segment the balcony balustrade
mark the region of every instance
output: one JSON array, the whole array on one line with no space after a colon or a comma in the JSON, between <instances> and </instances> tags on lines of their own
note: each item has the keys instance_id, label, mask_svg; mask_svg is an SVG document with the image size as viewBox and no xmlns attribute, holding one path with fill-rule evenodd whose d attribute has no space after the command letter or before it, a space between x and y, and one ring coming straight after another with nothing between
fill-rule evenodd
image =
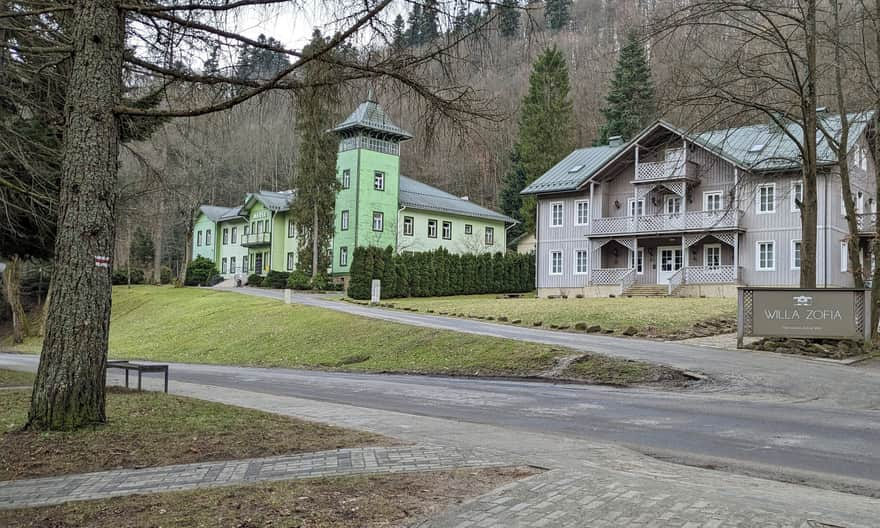
<instances>
[{"instance_id":1,"label":"balcony balustrade","mask_svg":"<svg viewBox=\"0 0 880 528\"><path fill-rule=\"evenodd\" d=\"M271 233L267 232L262 233L255 233L242 235L241 240L241 246L246 247L262 246L266 245L270 245L271 241Z\"/></svg>"},{"instance_id":2,"label":"balcony balustrade","mask_svg":"<svg viewBox=\"0 0 880 528\"><path fill-rule=\"evenodd\" d=\"M699 211L675 214L663 214L617 217L593 218L590 230L591 235L605 235L666 232L679 232L691 230L705 230L734 229L738 227L740 219L743 213L741 210L722 210L718 211Z\"/></svg>"},{"instance_id":3,"label":"balcony balustrade","mask_svg":"<svg viewBox=\"0 0 880 528\"><path fill-rule=\"evenodd\" d=\"M635 176L637 182L648 182L678 179L682 179L697 180L698 165L692 162L687 162L680 160L670 160L672 161L652 162L644 162L638 164L638 169Z\"/></svg>"}]
</instances>

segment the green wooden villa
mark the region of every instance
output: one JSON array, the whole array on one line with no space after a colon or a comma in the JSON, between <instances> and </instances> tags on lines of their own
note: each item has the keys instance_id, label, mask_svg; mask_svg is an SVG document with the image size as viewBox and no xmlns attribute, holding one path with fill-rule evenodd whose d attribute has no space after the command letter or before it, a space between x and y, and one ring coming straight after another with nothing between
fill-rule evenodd
<instances>
[{"instance_id":1,"label":"green wooden villa","mask_svg":"<svg viewBox=\"0 0 880 528\"><path fill-rule=\"evenodd\" d=\"M507 229L515 223L512 218L400 174L400 144L413 136L393 123L376 101L366 100L341 124L328 131L340 137L336 174L340 184L335 203L331 275L342 280L349 274L353 249L358 246L392 247L398 252L423 252L443 247L451 253L494 253L506 251ZM298 238L289 210L295 206L295 194L290 191L275 192L261 191L246 195L243 205L228 207L204 205L199 208L192 235L192 259L201 256L214 260L223 278L244 281L250 273L264 274L269 271L294 271L297 266Z\"/></svg>"}]
</instances>

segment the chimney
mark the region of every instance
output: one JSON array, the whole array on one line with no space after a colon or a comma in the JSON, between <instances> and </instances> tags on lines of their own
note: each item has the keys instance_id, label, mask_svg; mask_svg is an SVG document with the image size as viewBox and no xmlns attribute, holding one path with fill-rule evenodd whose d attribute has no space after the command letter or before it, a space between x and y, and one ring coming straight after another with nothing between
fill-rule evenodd
<instances>
[{"instance_id":1,"label":"chimney","mask_svg":"<svg viewBox=\"0 0 880 528\"><path fill-rule=\"evenodd\" d=\"M615 135L617 136L612 136L608 138L608 145L613 147L617 147L623 145L623 137L619 135Z\"/></svg>"}]
</instances>

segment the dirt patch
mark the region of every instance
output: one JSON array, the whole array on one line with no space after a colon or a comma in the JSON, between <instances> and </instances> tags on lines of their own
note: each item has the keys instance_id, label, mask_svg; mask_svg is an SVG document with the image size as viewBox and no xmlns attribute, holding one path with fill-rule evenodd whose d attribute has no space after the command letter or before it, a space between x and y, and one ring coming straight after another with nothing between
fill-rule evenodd
<instances>
[{"instance_id":1,"label":"dirt patch","mask_svg":"<svg viewBox=\"0 0 880 528\"><path fill-rule=\"evenodd\" d=\"M711 318L699 321L686 328L673 331L661 331L654 327L649 326L630 335L637 337L641 337L666 340L682 340L703 337L707 337L736 332L737 328L737 323L736 318Z\"/></svg>"},{"instance_id":2,"label":"dirt patch","mask_svg":"<svg viewBox=\"0 0 880 528\"><path fill-rule=\"evenodd\" d=\"M744 346L744 348L787 354L793 354L820 358L841 360L864 355L870 353L862 342L850 340L813 339L768 338L764 338Z\"/></svg>"},{"instance_id":3,"label":"dirt patch","mask_svg":"<svg viewBox=\"0 0 880 528\"><path fill-rule=\"evenodd\" d=\"M0 480L17 479L124 468L136 468L207 461L262 457L372 445L392 445L396 441L378 435L303 421L268 413L159 393L139 393L111 387L108 391L106 424L69 432L38 433L20 430L26 419L30 393L26 391L5 391L0 398L0 423L6 432L0 438Z\"/></svg>"},{"instance_id":4,"label":"dirt patch","mask_svg":"<svg viewBox=\"0 0 880 528\"><path fill-rule=\"evenodd\" d=\"M251 486L125 497L94 501L70 503L58 506L0 511L0 525L21 528L136 528L151 526L191 528L220 526L238 528L277 527L294 528L354 528L396 526L407 524L445 509L468 498L481 495L511 481L537 474L537 470L530 468L492 468L428 473L321 479L269 483Z\"/></svg>"},{"instance_id":5,"label":"dirt patch","mask_svg":"<svg viewBox=\"0 0 880 528\"><path fill-rule=\"evenodd\" d=\"M560 374L559 378L591 383L621 386L644 385L660 385L666 387L684 387L696 381L696 377L682 371L669 367L638 361L615 358L593 354L586 354L571 362Z\"/></svg>"}]
</instances>

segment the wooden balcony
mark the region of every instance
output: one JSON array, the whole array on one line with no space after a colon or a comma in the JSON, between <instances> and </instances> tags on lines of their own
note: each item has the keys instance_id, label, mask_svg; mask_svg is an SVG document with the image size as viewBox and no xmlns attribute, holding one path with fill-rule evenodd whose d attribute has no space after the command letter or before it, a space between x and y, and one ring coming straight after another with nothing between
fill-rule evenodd
<instances>
[{"instance_id":1,"label":"wooden balcony","mask_svg":"<svg viewBox=\"0 0 880 528\"><path fill-rule=\"evenodd\" d=\"M263 233L259 233L249 234L242 235L241 240L241 246L245 247L266 246L271 244L271 233L267 232Z\"/></svg>"},{"instance_id":2,"label":"wooden balcony","mask_svg":"<svg viewBox=\"0 0 880 528\"><path fill-rule=\"evenodd\" d=\"M686 180L697 181L698 165L692 162L687 162L679 160L673 161L649 162L639 163L635 178L635 183L641 183L672 180Z\"/></svg>"},{"instance_id":3,"label":"wooden balcony","mask_svg":"<svg viewBox=\"0 0 880 528\"><path fill-rule=\"evenodd\" d=\"M594 236L626 234L641 234L692 231L704 231L737 229L743 214L741 210L732 210L699 211L676 214L665 214L599 218L593 219L590 228L590 235Z\"/></svg>"}]
</instances>

